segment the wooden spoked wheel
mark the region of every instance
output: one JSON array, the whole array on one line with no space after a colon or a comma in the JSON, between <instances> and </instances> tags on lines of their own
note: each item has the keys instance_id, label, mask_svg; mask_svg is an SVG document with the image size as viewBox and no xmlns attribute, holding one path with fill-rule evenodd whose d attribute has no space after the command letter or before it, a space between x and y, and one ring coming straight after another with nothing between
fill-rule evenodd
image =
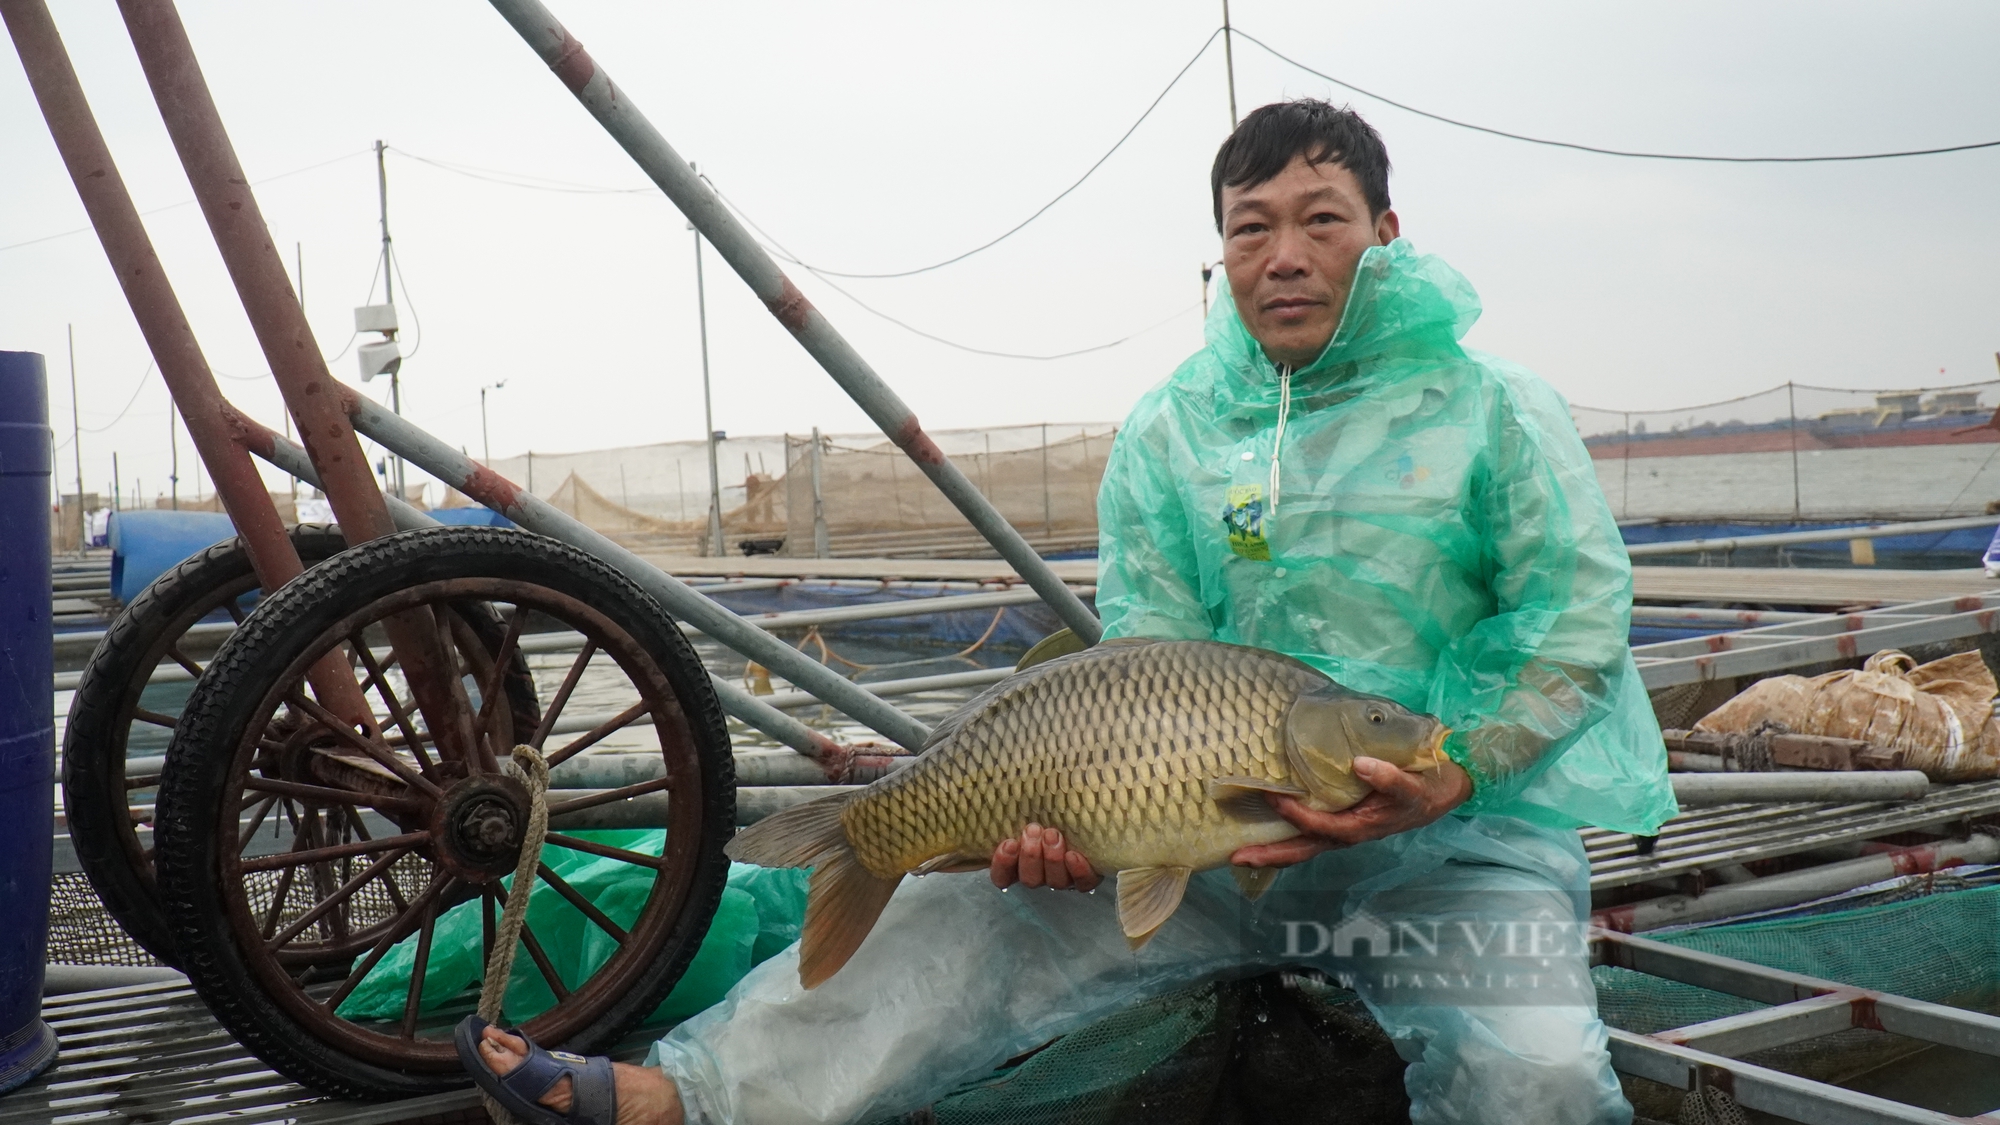
<instances>
[{"instance_id":1,"label":"wooden spoked wheel","mask_svg":"<svg viewBox=\"0 0 2000 1125\"><path fill-rule=\"evenodd\" d=\"M223 635L241 622L257 599L260 585L240 540L230 539L207 548L159 576L131 601L106 630L79 679L65 728L61 759L65 819L79 863L108 912L149 954L169 966L177 963L155 880L152 839L155 791L160 781L157 758L163 755L189 692ZM310 524L293 528L289 538L308 569L346 548L337 527Z\"/></svg>"},{"instance_id":2,"label":"wooden spoked wheel","mask_svg":"<svg viewBox=\"0 0 2000 1125\"><path fill-rule=\"evenodd\" d=\"M551 827L538 873L541 910L562 913L562 944L533 909L521 934L516 979L531 971L553 1002L540 1011L507 1011L541 1042L584 1052L606 1048L658 1006L695 953L723 890L734 807L733 771L724 720L701 662L664 610L606 564L549 539L495 528L440 528L395 535L348 551L267 599L220 648L189 700L168 758L158 803L158 873L182 967L223 1024L271 1066L306 1085L341 1096L405 1096L464 1084L449 1031L476 1002L476 980L440 996L430 975L444 965L483 964L530 812L527 792L506 762L515 743L535 745L557 773L570 758L610 743L641 748L659 767L637 783L603 791L550 790ZM442 679L453 703L425 714L388 634L436 637L452 662ZM369 698L370 715L342 719L314 696L307 674L330 655L346 665ZM588 858L594 886L618 888L609 911L558 873ZM665 825L647 840L564 827L581 817L588 824ZM477 622L501 622L497 645L479 644ZM366 983L378 1001L364 1012L347 1003ZM574 947L591 944L607 954L593 964L576 960ZM400 990L384 1006L377 971Z\"/></svg>"}]
</instances>

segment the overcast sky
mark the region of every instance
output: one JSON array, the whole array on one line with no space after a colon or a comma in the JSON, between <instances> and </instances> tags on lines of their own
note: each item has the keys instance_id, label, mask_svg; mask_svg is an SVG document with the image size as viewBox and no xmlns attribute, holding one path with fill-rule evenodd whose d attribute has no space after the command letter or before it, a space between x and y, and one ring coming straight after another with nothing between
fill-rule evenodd
<instances>
[{"instance_id":1,"label":"overcast sky","mask_svg":"<svg viewBox=\"0 0 2000 1125\"><path fill-rule=\"evenodd\" d=\"M703 424L691 233L660 195L536 191L455 174L416 157L564 184L644 187L640 173L491 9L472 0L281 4L187 0L182 13L238 152L256 181L260 204L287 259L302 244L308 316L329 357L346 347L379 250L373 141L385 139L406 337L405 414L479 456L479 386L507 380L489 401L494 456L699 438ZM1624 410L1708 401L1792 380L1845 387L1899 387L1994 378L2000 325L2000 149L1860 164L1717 165L1619 159L1528 145L1438 124L1339 89L1237 41L1238 106L1309 94L1351 100L1387 138L1404 234L1469 276L1486 306L1469 342L1532 366L1575 402ZM555 11L683 155L790 251L821 267L860 272L908 269L958 254L1010 228L1071 183L1123 133L1220 23L1219 3L1060 4L557 2ZM1801 155L1929 147L2000 139L2000 7L1989 3L1305 3L1235 0L1236 26L1306 64L1410 105L1512 131L1608 147L1739 155ZM1048 355L1131 336L1122 346L1048 363L973 355L910 334L794 269L800 286L932 427L1115 419L1199 344L1200 265L1217 256L1205 170L1231 122L1219 40L1093 178L1017 235L963 262L913 278L840 283L887 314L971 348ZM86 482L108 488L112 450L149 498L166 487L167 397L93 234L52 237L87 222L11 51L0 55L0 248L0 347L48 354L59 441L69 436L64 325L76 325ZM867 423L711 252L706 287L717 427L739 434L862 429ZM112 2L55 0L52 6L128 185L144 211L190 198ZM278 399L197 209L187 204L149 215L152 236L227 395L275 425ZM353 381L351 352L332 369Z\"/></svg>"}]
</instances>

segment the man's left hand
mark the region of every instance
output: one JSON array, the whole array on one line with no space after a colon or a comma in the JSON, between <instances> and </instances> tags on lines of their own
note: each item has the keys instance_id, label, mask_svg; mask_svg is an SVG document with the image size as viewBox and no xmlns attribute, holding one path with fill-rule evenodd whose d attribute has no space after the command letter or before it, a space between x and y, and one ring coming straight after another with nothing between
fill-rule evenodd
<instances>
[{"instance_id":1,"label":"man's left hand","mask_svg":"<svg viewBox=\"0 0 2000 1125\"><path fill-rule=\"evenodd\" d=\"M1340 812L1320 812L1289 796L1266 794L1273 807L1304 834L1275 844L1246 846L1231 856L1232 864L1253 867L1283 867L1302 862L1330 849L1378 839L1433 823L1469 798L1473 789L1470 778L1458 764L1447 761L1425 772L1407 771L1385 761L1364 757L1353 760L1354 774L1374 789L1362 801Z\"/></svg>"}]
</instances>

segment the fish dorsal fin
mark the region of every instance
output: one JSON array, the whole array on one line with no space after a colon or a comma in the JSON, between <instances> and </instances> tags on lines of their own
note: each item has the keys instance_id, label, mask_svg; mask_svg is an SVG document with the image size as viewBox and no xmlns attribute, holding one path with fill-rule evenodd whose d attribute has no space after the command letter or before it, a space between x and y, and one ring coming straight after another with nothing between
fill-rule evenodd
<instances>
[{"instance_id":1,"label":"fish dorsal fin","mask_svg":"<svg viewBox=\"0 0 2000 1125\"><path fill-rule=\"evenodd\" d=\"M1065 627L1046 636L1029 648L1016 665L1016 672L1024 671L1031 667L1059 657L1083 651L1088 647L1070 628Z\"/></svg>"},{"instance_id":2,"label":"fish dorsal fin","mask_svg":"<svg viewBox=\"0 0 2000 1125\"><path fill-rule=\"evenodd\" d=\"M1118 911L1121 928L1133 950L1143 946L1180 905L1192 870L1184 865L1123 869L1118 874Z\"/></svg>"},{"instance_id":3,"label":"fish dorsal fin","mask_svg":"<svg viewBox=\"0 0 2000 1125\"><path fill-rule=\"evenodd\" d=\"M1257 900L1268 890L1279 874L1281 868L1257 868L1241 866L1231 866L1230 872L1245 896L1252 901Z\"/></svg>"}]
</instances>

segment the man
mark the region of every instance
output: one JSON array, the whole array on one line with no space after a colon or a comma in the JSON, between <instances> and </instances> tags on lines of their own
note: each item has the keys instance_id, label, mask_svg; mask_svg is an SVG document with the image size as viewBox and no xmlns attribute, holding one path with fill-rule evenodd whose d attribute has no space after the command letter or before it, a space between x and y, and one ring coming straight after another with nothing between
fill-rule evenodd
<instances>
[{"instance_id":1,"label":"man","mask_svg":"<svg viewBox=\"0 0 2000 1125\"><path fill-rule=\"evenodd\" d=\"M1254 966L1314 963L1356 987L1406 1058L1412 1121L1629 1122L1595 1011L1582 940L1589 872L1574 829L1585 824L1650 834L1674 810L1660 737L1629 652L1630 570L1619 536L1562 401L1532 374L1458 345L1479 309L1464 278L1403 240L1387 191L1389 159L1376 132L1351 111L1304 99L1255 110L1221 148L1210 176L1229 292L1209 316L1206 346L1140 402L1117 440L1100 494L1100 607L1108 636L1221 640L1291 653L1354 689L1388 696L1449 724L1448 764L1419 773L1363 758L1353 768L1375 791L1349 811L1322 814L1281 796L1273 803L1302 835L1235 854L1237 865L1285 868L1264 898L1250 904L1223 871L1198 874L1180 911L1138 952L1119 940L1109 896L996 891L973 876L936 876L905 884L848 966L811 993L797 987L795 952L777 956L654 1049L656 1068L619 1069L619 1123L861 1121L922 1106L1011 1056L1147 996ZM1099 877L1053 826L1029 825L993 857L991 883L1090 891ZM498 1073L519 1063L521 1041L490 1031L483 1060ZM544 1101L568 1106L567 1078Z\"/></svg>"}]
</instances>

